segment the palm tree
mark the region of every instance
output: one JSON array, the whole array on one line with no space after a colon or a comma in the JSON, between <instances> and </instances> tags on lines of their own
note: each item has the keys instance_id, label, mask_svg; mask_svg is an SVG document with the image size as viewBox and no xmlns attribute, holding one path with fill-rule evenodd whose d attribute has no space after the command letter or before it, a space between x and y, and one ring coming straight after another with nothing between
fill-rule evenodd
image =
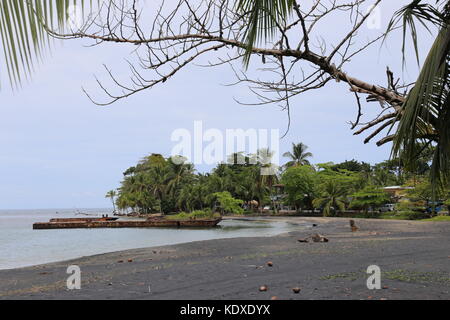
<instances>
[{"instance_id":1,"label":"palm tree","mask_svg":"<svg viewBox=\"0 0 450 320\"><path fill-rule=\"evenodd\" d=\"M194 185L192 184L185 184L181 189L179 194L177 198L177 204L180 210L187 210L188 212L193 211L193 201Z\"/></svg>"},{"instance_id":2,"label":"palm tree","mask_svg":"<svg viewBox=\"0 0 450 320\"><path fill-rule=\"evenodd\" d=\"M313 154L305 151L308 149L308 146L300 142L300 143L297 144L293 143L292 146L292 152L287 152L283 154L283 157L286 157L291 159L292 160L285 164L285 167L299 166L304 165L310 165L310 163L308 159L309 158L313 157Z\"/></svg>"},{"instance_id":3,"label":"palm tree","mask_svg":"<svg viewBox=\"0 0 450 320\"><path fill-rule=\"evenodd\" d=\"M171 168L171 172L167 178L167 192L172 195L174 195L181 183L192 176L194 172L194 168L192 164L186 162L188 159L183 159L174 162L172 158L169 157L168 164Z\"/></svg>"},{"instance_id":4,"label":"palm tree","mask_svg":"<svg viewBox=\"0 0 450 320\"><path fill-rule=\"evenodd\" d=\"M336 215L335 214L338 208L341 211L345 209L345 198L346 192L345 188L336 181L331 179L324 183L322 195L321 197L313 200L313 206L316 208L322 208L324 216Z\"/></svg>"},{"instance_id":5,"label":"palm tree","mask_svg":"<svg viewBox=\"0 0 450 320\"><path fill-rule=\"evenodd\" d=\"M414 19L425 25L430 22L439 28L434 44L430 50L413 89L409 93L403 106L403 110L396 134L393 147L393 153L403 159L409 168L414 170L418 165L418 160L422 154L432 150L433 157L430 176L435 195L437 189L445 185L450 177L450 117L450 0L437 0L434 7L421 0L415 0L397 12L390 24L391 30L395 25L397 21L403 21L403 31L405 36L406 28L410 28L413 41L417 54L417 33Z\"/></svg>"},{"instance_id":6,"label":"palm tree","mask_svg":"<svg viewBox=\"0 0 450 320\"><path fill-rule=\"evenodd\" d=\"M177 198L177 204L182 210L186 209L189 211L193 211L194 209L198 209L203 210L208 201L208 195L212 195L208 191L207 185L205 185L202 176L199 176L195 184L189 184L183 185Z\"/></svg>"},{"instance_id":7,"label":"palm tree","mask_svg":"<svg viewBox=\"0 0 450 320\"><path fill-rule=\"evenodd\" d=\"M117 195L117 191L113 190L110 190L105 196L105 198L110 198L112 202L114 211L115 214L116 212L116 208L115 199Z\"/></svg>"},{"instance_id":8,"label":"palm tree","mask_svg":"<svg viewBox=\"0 0 450 320\"><path fill-rule=\"evenodd\" d=\"M404 7L395 14L389 25L387 33L393 31L399 23L403 24L403 55L405 55L406 32L409 26L413 43L418 61L419 50L417 29L415 25L415 19L428 29L430 23L439 29L434 44L430 50L413 89L408 94L397 119L399 124L394 135L390 137L394 140L392 151L393 155L403 159L409 168L414 170L417 166L417 160L422 152L426 152L426 148L421 147L424 143L430 148L434 146L430 178L435 192L449 182L450 178L450 116L450 0L436 0L431 4L424 0L412 0L410 4ZM247 26L244 35L246 46L244 64L248 65L253 45L262 40L269 41L274 35L278 27L284 25L287 17L296 9L297 3L293 0L237 0L237 7L241 13L247 13L249 17Z\"/></svg>"}]
</instances>

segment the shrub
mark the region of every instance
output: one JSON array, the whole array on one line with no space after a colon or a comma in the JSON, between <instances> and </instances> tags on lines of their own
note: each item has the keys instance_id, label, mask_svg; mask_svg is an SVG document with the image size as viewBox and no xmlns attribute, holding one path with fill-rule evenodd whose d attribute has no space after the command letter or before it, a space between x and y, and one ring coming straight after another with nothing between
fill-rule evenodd
<instances>
[{"instance_id":1,"label":"shrub","mask_svg":"<svg viewBox=\"0 0 450 320\"><path fill-rule=\"evenodd\" d=\"M363 189L353 194L352 197L351 207L358 209L364 209L366 213L368 212L370 207L377 207L388 202L389 198L385 192L379 188L372 186L368 186Z\"/></svg>"},{"instance_id":2,"label":"shrub","mask_svg":"<svg viewBox=\"0 0 450 320\"><path fill-rule=\"evenodd\" d=\"M399 211L425 211L425 209L423 201L414 201L416 202L410 201L402 201L398 203L397 203L395 207L396 210Z\"/></svg>"},{"instance_id":3,"label":"shrub","mask_svg":"<svg viewBox=\"0 0 450 320\"><path fill-rule=\"evenodd\" d=\"M445 206L447 206L447 210L450 211L450 199L447 199L444 203Z\"/></svg>"},{"instance_id":4,"label":"shrub","mask_svg":"<svg viewBox=\"0 0 450 320\"><path fill-rule=\"evenodd\" d=\"M174 220L185 220L210 219L219 218L221 214L215 213L213 213L211 209L207 209L205 210L197 210L190 213L182 212L178 214L174 215L171 215L167 216L167 219Z\"/></svg>"},{"instance_id":5,"label":"shrub","mask_svg":"<svg viewBox=\"0 0 450 320\"><path fill-rule=\"evenodd\" d=\"M222 213L229 213L238 214L242 215L244 213L244 209L240 206L244 203L243 202L242 200L233 198L231 194L229 192L225 191L226 192L222 192L214 193L213 196L215 196L220 205L220 207L222 211Z\"/></svg>"},{"instance_id":6,"label":"shrub","mask_svg":"<svg viewBox=\"0 0 450 320\"><path fill-rule=\"evenodd\" d=\"M398 211L394 213L390 212L383 213L380 217L383 219L389 219L408 220L419 220L424 219L429 217L426 213L419 211L415 211L409 210L411 211Z\"/></svg>"},{"instance_id":7,"label":"shrub","mask_svg":"<svg viewBox=\"0 0 450 320\"><path fill-rule=\"evenodd\" d=\"M450 216L438 216L433 218L427 219L423 220L425 221L450 221Z\"/></svg>"}]
</instances>

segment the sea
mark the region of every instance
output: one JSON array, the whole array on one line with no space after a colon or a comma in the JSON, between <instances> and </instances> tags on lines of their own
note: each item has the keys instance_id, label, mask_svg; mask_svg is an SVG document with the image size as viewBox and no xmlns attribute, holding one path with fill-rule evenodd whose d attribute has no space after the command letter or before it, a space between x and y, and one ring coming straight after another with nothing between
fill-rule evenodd
<instances>
[{"instance_id":1,"label":"sea","mask_svg":"<svg viewBox=\"0 0 450 320\"><path fill-rule=\"evenodd\" d=\"M256 219L223 220L218 227L209 229L176 229L172 228L118 229L73 229L51 230L33 230L32 225L36 222L46 222L53 218L100 217L107 214L112 217L111 209L52 209L48 210L0 210L0 270L11 269L69 260L87 256L124 250L176 244L198 241L227 238L248 237L263 237L272 236L306 227L301 225L285 222Z\"/></svg>"}]
</instances>

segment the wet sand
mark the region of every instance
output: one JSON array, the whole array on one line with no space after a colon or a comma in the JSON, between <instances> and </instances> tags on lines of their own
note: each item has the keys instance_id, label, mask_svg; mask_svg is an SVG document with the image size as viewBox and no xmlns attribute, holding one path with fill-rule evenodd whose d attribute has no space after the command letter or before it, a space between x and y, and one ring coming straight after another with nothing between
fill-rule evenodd
<instances>
[{"instance_id":1,"label":"wet sand","mask_svg":"<svg viewBox=\"0 0 450 320\"><path fill-rule=\"evenodd\" d=\"M130 250L87 257L74 260L20 269L0 271L0 299L209 299L270 299L275 296L282 299L450 299L450 222L428 222L355 219L360 231L352 233L349 226L349 219L339 218L263 218L281 220L299 224L310 223L311 227L305 231L303 226L296 231L274 237L242 238L203 241L163 247ZM66 270L69 265L79 265L82 273L82 290L67 291L66 283L67 277ZM368 290L366 283L368 276L365 271L369 265L377 265L382 269L381 290ZM301 243L296 240L318 233L330 239L327 243ZM269 289L265 292L260 292L259 287L265 285ZM302 288L299 294L292 292L294 287ZM267 265L268 260L274 263L272 267Z\"/></svg>"}]
</instances>

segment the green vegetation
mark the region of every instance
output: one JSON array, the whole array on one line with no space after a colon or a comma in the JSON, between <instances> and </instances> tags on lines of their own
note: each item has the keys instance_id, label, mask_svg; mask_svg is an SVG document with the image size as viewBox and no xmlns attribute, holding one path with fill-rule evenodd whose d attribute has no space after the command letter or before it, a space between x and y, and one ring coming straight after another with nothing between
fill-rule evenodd
<instances>
[{"instance_id":1,"label":"green vegetation","mask_svg":"<svg viewBox=\"0 0 450 320\"><path fill-rule=\"evenodd\" d=\"M422 272L403 269L396 269L382 272L382 279L386 279L391 280L412 283L440 283L443 285L450 285L450 279L448 273L442 272ZM318 279L322 280L346 280L353 281L367 277L367 273L361 270L354 272L349 272L327 275L323 276Z\"/></svg>"},{"instance_id":2,"label":"green vegetation","mask_svg":"<svg viewBox=\"0 0 450 320\"><path fill-rule=\"evenodd\" d=\"M447 273L443 272L420 272L401 269L397 269L399 270L395 270L384 272L382 272L382 277L386 279L400 281L404 282L421 283L440 283L443 285L450 285L450 278Z\"/></svg>"},{"instance_id":3,"label":"green vegetation","mask_svg":"<svg viewBox=\"0 0 450 320\"><path fill-rule=\"evenodd\" d=\"M318 279L323 280L334 280L345 279L349 280L354 281L360 278L361 277L361 273L359 272L345 272L347 273L342 273L334 274L323 276Z\"/></svg>"},{"instance_id":4,"label":"green vegetation","mask_svg":"<svg viewBox=\"0 0 450 320\"><path fill-rule=\"evenodd\" d=\"M206 219L212 219L219 218L221 214L215 213L214 213L210 210L197 210L190 213L180 212L182 213L167 216L167 219L174 220L187 220Z\"/></svg>"},{"instance_id":5,"label":"green vegetation","mask_svg":"<svg viewBox=\"0 0 450 320\"><path fill-rule=\"evenodd\" d=\"M402 29L403 37L402 52L405 65L407 35L410 34L411 43L419 65L419 36L417 25L423 26L428 30L435 29L435 40L422 67L419 77L405 97L400 98L401 109L392 115L398 120L386 122L384 127L392 127L396 121L400 122L395 133L381 140L378 144L393 141L393 154L399 158L403 159L407 167L414 169L421 165L419 160L424 154L432 155L432 165L429 174L433 186L432 190L433 194L440 188L445 187L450 179L450 131L447 126L450 119L450 15L450 2L446 0L437 0L430 3L424 0L411 0L410 3L399 9L392 18L388 26L385 37L399 27ZM249 19L245 31L244 43L246 48L244 63L248 64L254 46L264 39L269 42L277 35L277 29L282 29L290 15L300 14L300 6L295 1L289 0L270 1L238 0L238 9L242 14L249 13ZM309 37L304 27L304 38L301 43L304 48L304 54L309 53ZM395 90L396 85L392 83L388 87ZM305 24L304 20L300 19L301 24ZM392 104L397 105L398 101Z\"/></svg>"},{"instance_id":6,"label":"green vegetation","mask_svg":"<svg viewBox=\"0 0 450 320\"><path fill-rule=\"evenodd\" d=\"M398 220L421 220L427 218L427 214L423 212L411 211L398 211L394 212L388 212L382 213L377 216L377 218L383 219Z\"/></svg>"},{"instance_id":7,"label":"green vegetation","mask_svg":"<svg viewBox=\"0 0 450 320\"><path fill-rule=\"evenodd\" d=\"M244 64L248 66L251 55L260 55L265 64L267 54L280 61L283 87L267 85L276 81L260 82L264 91L274 91L283 98L272 100L277 103L284 102L289 111L289 96L323 87L332 78L349 83L353 91L368 94L369 100L381 102L386 109L392 112L372 121L355 133L359 134L379 125L365 142L369 141L389 127L392 134L378 141L379 146L393 141L393 153L396 158L373 166L353 160L338 164L310 165L309 159L312 155L302 143L294 144L292 151L285 154L290 160L285 167L297 169L282 172L275 176L260 175L261 161L254 163L249 160L259 156L236 154L231 157L245 159L245 165L221 164L209 174L196 174L192 165L153 155L127 171L117 195L108 195L120 210L131 209L142 213L159 212L166 213L220 208L224 212L242 213L238 205L247 210L261 209L268 204L275 208L281 204L294 207L297 211L319 209L326 215L337 215L341 211L353 208L364 210L364 214L390 199L384 199L380 188L389 185L409 185L415 188L407 195L411 201L399 210L399 216L420 216L419 212L427 211L430 216L436 215L440 200L449 208L448 182L450 175L450 132L448 124L450 117L450 49L450 3L445 0L437 0L431 3L421 0L414 0L396 12L388 27L386 35L399 28L403 29L404 44L401 51L406 54L406 37L409 30L415 54L419 56L419 47L416 23L434 31L435 40L413 86L400 86L388 69L388 87L383 88L352 77L343 71L342 66L334 58L341 55L344 60L347 40L351 41L366 18L357 23L355 29L337 45L324 43L324 47L334 48L332 52L315 53L310 38L315 21L310 21L302 16L301 1L283 0L272 1L236 0L224 13L229 23L219 25L244 26L240 33L229 30L207 30L207 26L216 26L218 21L207 21L203 26L194 13L184 24L195 30L202 30L200 35L194 34L162 37L164 28L184 30L181 26L163 26L158 37L150 39L155 46L141 56L156 56L159 62L140 60L143 69L153 69L161 78L139 87L142 77L132 65L134 90L116 82L124 92L124 96L114 97L100 84L101 88L115 101L165 82L170 78L159 67L164 68L175 59L167 49L177 45L164 43L176 39L183 48L183 54L210 41L230 49L245 49ZM61 33L70 18L68 10L70 4L93 9L99 2L59 0L51 1L35 0L26 2L5 0L0 3L0 35L3 45L5 68L13 87L18 86L32 73L34 66L51 43L48 28ZM305 77L328 80L297 86L288 82L285 65L290 60L310 62L324 72L323 77ZM142 39L121 38L118 34L128 27L134 32L142 28L139 24L128 26L124 19L102 41L127 45ZM301 27L299 43L293 47L289 46L300 33L294 32L294 40L286 31L297 25ZM281 180L285 185L285 197L280 201L273 186ZM280 49L257 48L252 47L265 43L277 43ZM179 69L188 64L207 49L185 58ZM110 30L111 20L105 26L99 21L92 21L91 25ZM228 192L223 200L217 199L217 193ZM222 39L224 32L238 38ZM360 5L350 4L351 12ZM90 38L97 39L98 32L94 32ZM204 34L211 34L211 40L205 39ZM172 17L166 17L166 21L177 21ZM311 169L298 169L308 164ZM280 42L274 38L282 33ZM218 15L204 13L205 17ZM317 6L323 10L320 1ZM359 117L353 129L359 124ZM170 13L175 16L176 9Z\"/></svg>"},{"instance_id":8,"label":"green vegetation","mask_svg":"<svg viewBox=\"0 0 450 320\"><path fill-rule=\"evenodd\" d=\"M363 209L367 213L369 210L369 208L374 207L374 208L378 207L383 204L389 202L389 198L385 191L379 189L374 186L368 185L363 189L353 194L352 197L353 198L352 205L353 208L359 208Z\"/></svg>"},{"instance_id":9,"label":"green vegetation","mask_svg":"<svg viewBox=\"0 0 450 320\"><path fill-rule=\"evenodd\" d=\"M117 191L113 190L110 190L105 196L105 198L110 198L113 206L114 212L116 212L116 208L115 199L117 196Z\"/></svg>"},{"instance_id":10,"label":"green vegetation","mask_svg":"<svg viewBox=\"0 0 450 320\"><path fill-rule=\"evenodd\" d=\"M100 7L99 1L69 0L54 0L50 1L44 0L19 1L15 0L5 0L0 2L0 37L3 46L4 62L0 68L0 73L7 72L12 87L18 87L30 77L34 70L36 65L42 58L46 51L46 47L50 46L53 42L50 34L46 32L47 27L61 33L70 22L69 8L76 5L86 11Z\"/></svg>"},{"instance_id":11,"label":"green vegetation","mask_svg":"<svg viewBox=\"0 0 450 320\"><path fill-rule=\"evenodd\" d=\"M310 165L308 158L310 158L313 156L312 153L305 151L309 148L306 145L301 142L297 144L293 143L292 146L292 152L287 152L283 154L283 157L286 157L291 159L292 160L287 163L286 163L285 167L289 167L305 165Z\"/></svg>"},{"instance_id":12,"label":"green vegetation","mask_svg":"<svg viewBox=\"0 0 450 320\"><path fill-rule=\"evenodd\" d=\"M324 216L328 216L335 215L338 210L345 211L345 199L346 190L339 182L335 180L329 179L321 186L322 188L321 197L314 199L313 203L315 208L321 208L323 212Z\"/></svg>"},{"instance_id":13,"label":"green vegetation","mask_svg":"<svg viewBox=\"0 0 450 320\"><path fill-rule=\"evenodd\" d=\"M432 201L432 186L426 178L430 168L429 159L423 159L420 171L409 171L404 168L402 161L397 159L386 161L373 165L352 160L336 164L328 163L313 165L305 160L305 144L293 144L293 152L285 153L289 165L282 166L276 174L267 176L261 173L268 163L262 160L271 154L266 150L261 150L256 154L235 153L229 156L227 163L220 163L209 173L196 173L194 166L181 157L165 158L158 154L153 154L141 160L137 165L126 170L120 189L107 193L119 210L137 212L141 214L162 213L181 219L193 219L203 217L211 217L212 213L229 214L277 213L281 210L291 214L362 217L369 218L414 220L431 218L443 213L448 208L450 196L450 187L439 191L440 201ZM405 187L401 194L390 194L382 188L391 185L401 185ZM380 207L385 204L389 204L386 211ZM308 152L307 157L312 158L312 154Z\"/></svg>"},{"instance_id":14,"label":"green vegetation","mask_svg":"<svg viewBox=\"0 0 450 320\"><path fill-rule=\"evenodd\" d=\"M221 212L224 213L243 214L245 210L240 206L243 204L243 200L233 198L229 191L225 191L223 192L218 192L213 194L213 195L217 200L220 206Z\"/></svg>"},{"instance_id":15,"label":"green vegetation","mask_svg":"<svg viewBox=\"0 0 450 320\"><path fill-rule=\"evenodd\" d=\"M267 157L267 151L261 150L255 155L243 155L242 153L231 155L229 163L221 163L210 173L205 174L195 173L194 166L181 157L167 158L157 154L153 154L143 159L134 167L127 169L124 173L124 178L119 189L116 204L120 210L131 210L142 214L151 213L164 213L189 212L208 209L225 213L244 214L244 208L259 209L261 205L270 201L269 195L274 183L278 181L278 176L266 176L261 174L262 168L267 165L262 163L262 156Z\"/></svg>"},{"instance_id":16,"label":"green vegetation","mask_svg":"<svg viewBox=\"0 0 450 320\"><path fill-rule=\"evenodd\" d=\"M450 199L449 199L445 201L444 200L444 205L447 206L447 210L450 211Z\"/></svg>"},{"instance_id":17,"label":"green vegetation","mask_svg":"<svg viewBox=\"0 0 450 320\"><path fill-rule=\"evenodd\" d=\"M287 197L286 201L297 209L302 207L311 208L312 204L312 200L315 198L317 182L317 175L313 167L306 165L304 166L299 166L289 167L283 174L281 180L285 187L285 192L287 193Z\"/></svg>"},{"instance_id":18,"label":"green vegetation","mask_svg":"<svg viewBox=\"0 0 450 320\"><path fill-rule=\"evenodd\" d=\"M422 221L450 221L450 216L437 216L429 219L425 219Z\"/></svg>"}]
</instances>

